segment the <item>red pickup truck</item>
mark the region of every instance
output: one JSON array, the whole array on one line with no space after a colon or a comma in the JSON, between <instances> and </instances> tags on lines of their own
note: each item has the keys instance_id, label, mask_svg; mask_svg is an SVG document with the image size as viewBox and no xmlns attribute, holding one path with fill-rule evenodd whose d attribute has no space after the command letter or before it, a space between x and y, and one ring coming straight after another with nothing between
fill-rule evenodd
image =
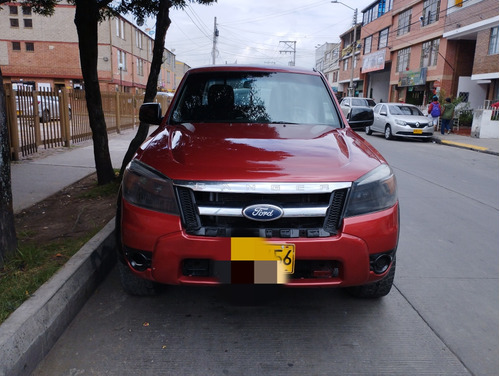
<instances>
[{"instance_id":1,"label":"red pickup truck","mask_svg":"<svg viewBox=\"0 0 500 376\"><path fill-rule=\"evenodd\" d=\"M399 229L399 208L395 175L383 157L368 143L350 128L325 78L314 70L236 65L195 68L186 73L165 116L157 103L144 103L140 110L141 121L160 126L140 148L124 174L117 214L117 225L120 278L126 292L137 295L153 294L161 284L217 285L222 284L282 284L288 287L346 287L354 296L375 298L387 295L392 287L395 271Z\"/></svg>"}]
</instances>

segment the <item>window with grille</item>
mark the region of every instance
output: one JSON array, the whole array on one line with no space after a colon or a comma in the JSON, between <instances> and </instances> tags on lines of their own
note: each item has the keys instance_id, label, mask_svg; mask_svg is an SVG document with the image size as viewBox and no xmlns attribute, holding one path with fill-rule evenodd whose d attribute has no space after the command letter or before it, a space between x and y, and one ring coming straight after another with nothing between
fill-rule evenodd
<instances>
[{"instance_id":1,"label":"window with grille","mask_svg":"<svg viewBox=\"0 0 500 376\"><path fill-rule=\"evenodd\" d=\"M34 43L32 42L26 42L25 46L26 50L26 51L30 51L30 52L34 51Z\"/></svg>"},{"instance_id":2,"label":"window with grille","mask_svg":"<svg viewBox=\"0 0 500 376\"><path fill-rule=\"evenodd\" d=\"M364 54L366 54L371 53L372 37L373 36L368 36L370 37L365 38L364 45Z\"/></svg>"},{"instance_id":3,"label":"window with grille","mask_svg":"<svg viewBox=\"0 0 500 376\"><path fill-rule=\"evenodd\" d=\"M423 15L422 25L425 26L438 21L439 20L440 4L440 0L425 0L424 3L422 17Z\"/></svg>"},{"instance_id":4,"label":"window with grille","mask_svg":"<svg viewBox=\"0 0 500 376\"><path fill-rule=\"evenodd\" d=\"M18 7L16 6L9 6L9 11L10 15L18 15Z\"/></svg>"},{"instance_id":5,"label":"window with grille","mask_svg":"<svg viewBox=\"0 0 500 376\"><path fill-rule=\"evenodd\" d=\"M24 27L27 28L32 28L33 26L32 19L25 19L23 20L24 22Z\"/></svg>"},{"instance_id":6,"label":"window with grille","mask_svg":"<svg viewBox=\"0 0 500 376\"><path fill-rule=\"evenodd\" d=\"M399 14L398 19L398 25L397 34L398 36L403 35L409 32L410 32L412 10L411 8Z\"/></svg>"},{"instance_id":7,"label":"window with grille","mask_svg":"<svg viewBox=\"0 0 500 376\"><path fill-rule=\"evenodd\" d=\"M435 40L424 42L422 45L421 62L420 66L423 67L436 66L437 64L439 48L440 39L433 39Z\"/></svg>"},{"instance_id":8,"label":"window with grille","mask_svg":"<svg viewBox=\"0 0 500 376\"><path fill-rule=\"evenodd\" d=\"M381 30L379 33L378 49L381 49L387 47L388 43L389 28L388 28Z\"/></svg>"},{"instance_id":9,"label":"window with grille","mask_svg":"<svg viewBox=\"0 0 500 376\"><path fill-rule=\"evenodd\" d=\"M399 50L397 56L397 62L396 71L399 72L404 72L408 70L409 69L410 53L410 48L404 48L406 49Z\"/></svg>"},{"instance_id":10,"label":"window with grille","mask_svg":"<svg viewBox=\"0 0 500 376\"><path fill-rule=\"evenodd\" d=\"M19 20L16 18L10 18L10 26L16 28L20 27L19 26Z\"/></svg>"},{"instance_id":11,"label":"window with grille","mask_svg":"<svg viewBox=\"0 0 500 376\"><path fill-rule=\"evenodd\" d=\"M13 51L20 51L21 49L21 43L19 42L14 41L13 43L12 41L12 47Z\"/></svg>"},{"instance_id":12,"label":"window with grille","mask_svg":"<svg viewBox=\"0 0 500 376\"><path fill-rule=\"evenodd\" d=\"M32 11L31 7L25 6L23 6L22 9L23 15L28 16L32 15Z\"/></svg>"}]
</instances>

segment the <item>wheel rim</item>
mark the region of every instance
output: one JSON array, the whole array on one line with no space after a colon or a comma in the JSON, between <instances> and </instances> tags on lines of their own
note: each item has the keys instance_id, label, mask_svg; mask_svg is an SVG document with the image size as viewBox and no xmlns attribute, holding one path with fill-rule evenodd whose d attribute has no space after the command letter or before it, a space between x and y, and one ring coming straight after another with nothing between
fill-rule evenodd
<instances>
[{"instance_id":1,"label":"wheel rim","mask_svg":"<svg viewBox=\"0 0 500 376\"><path fill-rule=\"evenodd\" d=\"M391 130L389 126L387 126L385 130L385 137L386 139L390 139L391 137Z\"/></svg>"}]
</instances>

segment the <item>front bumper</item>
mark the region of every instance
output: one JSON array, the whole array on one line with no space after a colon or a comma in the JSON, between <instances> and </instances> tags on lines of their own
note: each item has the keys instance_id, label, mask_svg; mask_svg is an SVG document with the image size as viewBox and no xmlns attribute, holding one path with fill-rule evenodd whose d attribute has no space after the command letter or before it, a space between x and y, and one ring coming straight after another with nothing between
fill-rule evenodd
<instances>
[{"instance_id":1,"label":"front bumper","mask_svg":"<svg viewBox=\"0 0 500 376\"><path fill-rule=\"evenodd\" d=\"M195 236L187 235L183 230L178 217L142 209L122 201L122 252L130 266L133 255L139 252L147 254L150 260L146 267L131 269L136 275L159 283L166 284L213 285L237 281L245 283L249 279L234 278L237 273L242 273L242 263L231 259L231 238ZM345 218L341 230L337 235L324 238L265 239L269 242L295 244L295 273L289 276L285 283L289 286L317 287L322 286L350 286L361 285L380 280L386 275L390 267L382 273L376 274L369 265L375 254L386 254L392 257L396 252L398 240L398 203L393 207L383 211L355 217Z\"/></svg>"}]
</instances>

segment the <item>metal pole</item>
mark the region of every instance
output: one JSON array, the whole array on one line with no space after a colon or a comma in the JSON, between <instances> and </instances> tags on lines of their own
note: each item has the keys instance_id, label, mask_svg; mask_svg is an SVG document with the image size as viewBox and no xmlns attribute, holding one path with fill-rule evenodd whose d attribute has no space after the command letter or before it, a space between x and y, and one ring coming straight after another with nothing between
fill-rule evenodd
<instances>
[{"instance_id":1,"label":"metal pole","mask_svg":"<svg viewBox=\"0 0 500 376\"><path fill-rule=\"evenodd\" d=\"M354 82L354 73L355 53L357 41L356 39L357 29L357 7L354 12L354 16L353 20L354 22L354 32L352 46L352 54L351 69L350 86L349 84L348 96L353 97L355 93L353 80Z\"/></svg>"},{"instance_id":2,"label":"metal pole","mask_svg":"<svg viewBox=\"0 0 500 376\"><path fill-rule=\"evenodd\" d=\"M214 17L214 24L213 39L212 58L212 64L215 65L216 61L216 46L218 34L216 19L218 18Z\"/></svg>"}]
</instances>

